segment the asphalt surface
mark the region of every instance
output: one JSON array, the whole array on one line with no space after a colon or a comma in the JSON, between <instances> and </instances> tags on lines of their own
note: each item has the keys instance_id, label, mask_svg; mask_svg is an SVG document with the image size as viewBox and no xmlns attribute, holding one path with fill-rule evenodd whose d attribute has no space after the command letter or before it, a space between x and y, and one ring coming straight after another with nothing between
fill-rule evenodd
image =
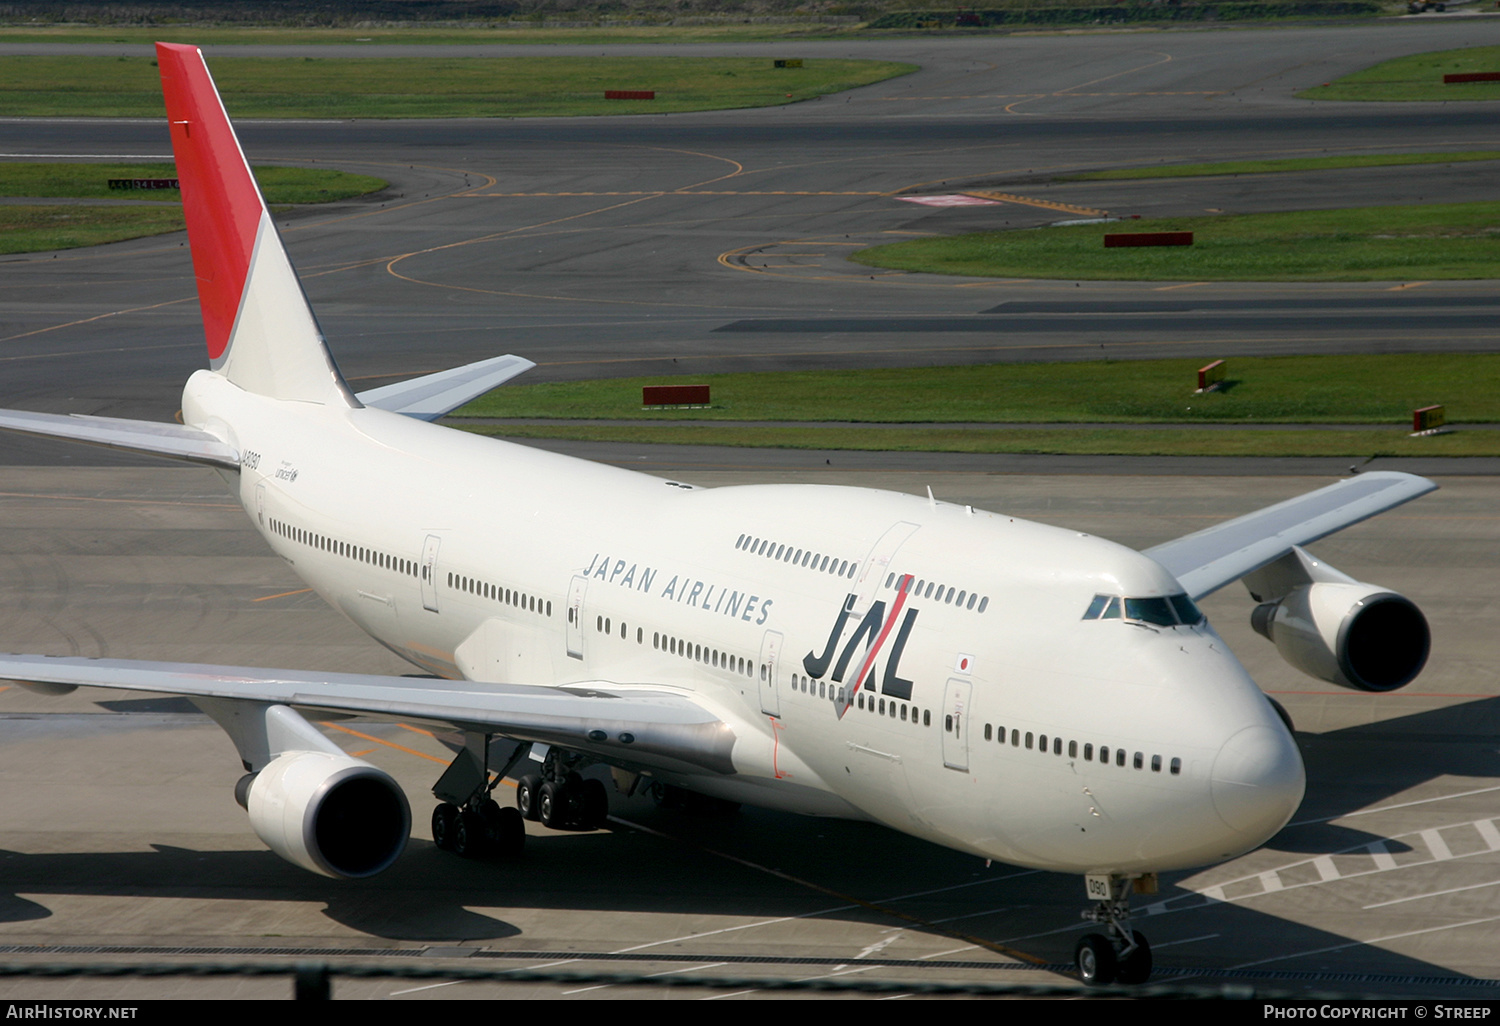
<instances>
[{"instance_id":1,"label":"asphalt surface","mask_svg":"<svg viewBox=\"0 0 1500 1026\"><path fill-rule=\"evenodd\" d=\"M1495 350L1493 283L1256 284L1011 282L872 273L843 259L856 246L917 233L1049 223L1103 209L1118 214L1286 209L1491 198L1493 163L1157 183L1048 184L1060 172L1139 164L1315 154L1497 149L1496 104L1310 104L1294 92L1394 55L1500 41L1500 20L1437 18L1371 26L673 48L673 52L884 57L923 64L915 76L788 108L638 118L241 124L251 160L322 163L386 176L386 194L288 217L284 235L342 367L360 388L509 351L538 361L532 381L645 373L1290 352ZM392 771L413 796L417 837L399 867L370 885L329 884L282 863L256 841L229 795L239 770L224 736L178 701L81 693L53 699L0 690L0 940L11 959L229 960L276 948L289 960L334 951L349 961L588 968L902 980L1060 980L1003 952L1065 962L1077 933L1078 880L993 867L875 828L745 811L729 821L690 820L635 801L617 802L611 830L593 834L537 833L521 866L462 863L430 847L421 798L447 759L439 740L392 724L333 735ZM1445 477L1436 496L1338 535L1317 551L1346 572L1411 594L1434 624L1434 660L1418 683L1397 695L1352 695L1296 675L1247 626L1248 601L1228 588L1204 607L1257 680L1292 710L1310 769L1309 797L1293 826L1256 854L1196 873L1173 875L1143 921L1167 980L1177 971L1268 986L1473 998L1493 995L1500 849L1494 812L1496 512L1495 461L1376 461ZM15 650L382 672L406 669L316 600L259 543L209 472L37 442L0 443L2 642ZM1042 519L1145 547L1348 473L1348 460L1254 461L942 456L538 443L708 485L776 479L892 487ZM171 236L66 253L0 258L0 350L6 406L167 420L203 350L187 250ZM167 135L156 123L0 120L0 158L162 156ZM145 983L7 983L6 996L283 996L286 981ZM369 982L339 984L340 996L460 997L518 991ZM999 191L1027 202L935 209L893 197L963 189ZM536 986L521 994L606 998L658 991Z\"/></svg>"}]
</instances>

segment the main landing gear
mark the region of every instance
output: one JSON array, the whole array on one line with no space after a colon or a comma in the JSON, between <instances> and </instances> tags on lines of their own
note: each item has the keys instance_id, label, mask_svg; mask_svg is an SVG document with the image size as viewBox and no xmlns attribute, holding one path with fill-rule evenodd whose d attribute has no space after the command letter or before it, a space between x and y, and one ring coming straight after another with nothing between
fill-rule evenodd
<instances>
[{"instance_id":1,"label":"main landing gear","mask_svg":"<svg viewBox=\"0 0 1500 1026\"><path fill-rule=\"evenodd\" d=\"M516 797L518 815L553 829L594 830L603 826L609 812L608 793L600 780L582 778L578 771L585 763L585 757L550 748L544 760L541 774L529 774L519 779Z\"/></svg>"},{"instance_id":2,"label":"main landing gear","mask_svg":"<svg viewBox=\"0 0 1500 1026\"><path fill-rule=\"evenodd\" d=\"M1129 893L1154 894L1158 887L1155 873L1136 876L1092 875L1085 878L1089 897L1097 900L1094 908L1082 912L1082 918L1106 926L1109 934L1089 933L1079 940L1075 948L1075 965L1082 983L1091 986L1103 986L1111 983L1136 984L1145 982L1151 973L1152 959L1149 945L1143 934L1130 927Z\"/></svg>"},{"instance_id":3,"label":"main landing gear","mask_svg":"<svg viewBox=\"0 0 1500 1026\"><path fill-rule=\"evenodd\" d=\"M523 818L517 809L500 806L491 796L491 792L514 766L529 753L530 744L513 744L503 767L492 777L489 769L490 735L465 733L465 745L433 788L434 795L443 801L433 811L431 825L433 841L438 848L466 857L516 857L523 851L526 836Z\"/></svg>"}]
</instances>

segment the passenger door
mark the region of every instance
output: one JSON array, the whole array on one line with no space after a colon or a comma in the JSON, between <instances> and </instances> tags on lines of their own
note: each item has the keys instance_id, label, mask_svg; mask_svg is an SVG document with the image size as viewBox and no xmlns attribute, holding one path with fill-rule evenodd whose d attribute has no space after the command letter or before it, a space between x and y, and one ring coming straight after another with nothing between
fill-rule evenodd
<instances>
[{"instance_id":1,"label":"passenger door","mask_svg":"<svg viewBox=\"0 0 1500 1026\"><path fill-rule=\"evenodd\" d=\"M423 606L427 611L438 612L438 594L436 580L437 575L436 566L441 539L435 535L428 535L425 540L420 571Z\"/></svg>"},{"instance_id":2,"label":"passenger door","mask_svg":"<svg viewBox=\"0 0 1500 1026\"><path fill-rule=\"evenodd\" d=\"M571 581L567 601L565 638L567 655L572 658L583 660L583 607L588 578L581 576L574 576Z\"/></svg>"},{"instance_id":3,"label":"passenger door","mask_svg":"<svg viewBox=\"0 0 1500 1026\"><path fill-rule=\"evenodd\" d=\"M945 767L966 772L968 768L968 725L970 700L972 685L970 681L951 677L946 684L942 710L943 721L942 750Z\"/></svg>"},{"instance_id":4,"label":"passenger door","mask_svg":"<svg viewBox=\"0 0 1500 1026\"><path fill-rule=\"evenodd\" d=\"M784 640L781 632L767 631L764 637L760 657L759 680L759 690L762 712L768 715L779 718L779 694L778 671L779 655Z\"/></svg>"}]
</instances>

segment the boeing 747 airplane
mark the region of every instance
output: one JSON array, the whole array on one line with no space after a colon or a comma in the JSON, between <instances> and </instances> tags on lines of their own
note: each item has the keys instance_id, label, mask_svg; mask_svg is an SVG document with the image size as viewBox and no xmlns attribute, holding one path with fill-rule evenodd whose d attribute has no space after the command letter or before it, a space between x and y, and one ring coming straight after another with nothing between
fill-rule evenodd
<instances>
[{"instance_id":1,"label":"boeing 747 airplane","mask_svg":"<svg viewBox=\"0 0 1500 1026\"><path fill-rule=\"evenodd\" d=\"M0 410L0 427L208 464L241 502L256 530L304 581L371 636L430 676L400 677L25 655L0 656L0 676L52 694L81 685L186 695L229 734L247 771L235 791L260 839L289 862L329 877L368 878L397 861L411 832L409 800L390 776L328 741L303 712L355 714L423 722L462 732L468 742L434 785L433 841L461 855L517 850L529 817L560 828L598 826L609 809L606 785L579 770L602 764L623 793L648 786L802 813L869 820L981 858L1083 876L1095 931L1077 942L1077 968L1086 983L1142 982L1151 972L1150 945L1130 923L1130 894L1154 892L1158 873L1227 860L1267 842L1299 807L1306 776L1288 724L1199 611L1194 600L1241 579L1254 600L1252 621L1290 663L1318 679L1369 692L1401 688L1422 670L1430 643L1425 618L1407 598L1337 572L1302 546L1434 489L1429 480L1398 473L1365 473L1140 553L1099 538L967 507L885 491L806 485L699 488L445 428L430 422L532 365L510 355L356 394L339 372L267 210L199 50L163 43L157 49L210 359L184 386L181 425ZM491 794L505 775L519 778L517 807L500 807Z\"/></svg>"}]
</instances>

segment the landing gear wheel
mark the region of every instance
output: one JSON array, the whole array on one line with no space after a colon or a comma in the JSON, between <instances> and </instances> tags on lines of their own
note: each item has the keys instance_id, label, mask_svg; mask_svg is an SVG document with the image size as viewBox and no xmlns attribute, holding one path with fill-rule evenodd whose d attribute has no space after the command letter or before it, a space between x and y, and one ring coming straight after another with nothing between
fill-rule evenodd
<instances>
[{"instance_id":1,"label":"landing gear wheel","mask_svg":"<svg viewBox=\"0 0 1500 1026\"><path fill-rule=\"evenodd\" d=\"M481 808L480 814L485 822L490 851L501 858L514 858L523 852L526 835L525 821L518 809L509 807L501 807L489 800Z\"/></svg>"},{"instance_id":2,"label":"landing gear wheel","mask_svg":"<svg viewBox=\"0 0 1500 1026\"><path fill-rule=\"evenodd\" d=\"M1095 933L1086 935L1079 940L1075 948L1074 961L1081 981L1088 986L1105 986L1116 980L1117 962L1114 948L1107 937Z\"/></svg>"},{"instance_id":3,"label":"landing gear wheel","mask_svg":"<svg viewBox=\"0 0 1500 1026\"><path fill-rule=\"evenodd\" d=\"M582 782L579 791L579 806L578 825L583 830L597 830L603 826L607 818L609 810L608 794L603 783L596 779L589 779Z\"/></svg>"},{"instance_id":4,"label":"landing gear wheel","mask_svg":"<svg viewBox=\"0 0 1500 1026\"><path fill-rule=\"evenodd\" d=\"M454 834L459 813L459 809L451 803L443 803L436 806L433 811L431 825L432 835L435 846L441 850L452 851Z\"/></svg>"},{"instance_id":5,"label":"landing gear wheel","mask_svg":"<svg viewBox=\"0 0 1500 1026\"><path fill-rule=\"evenodd\" d=\"M453 835L452 850L460 856L473 858L484 855L486 847L486 825L481 815L471 810L465 809L458 815Z\"/></svg>"},{"instance_id":6,"label":"landing gear wheel","mask_svg":"<svg viewBox=\"0 0 1500 1026\"><path fill-rule=\"evenodd\" d=\"M1127 955L1119 959L1115 978L1117 983L1129 985L1144 983L1149 977L1152 969L1152 957L1150 947L1144 935L1139 931L1131 931L1136 948Z\"/></svg>"},{"instance_id":7,"label":"landing gear wheel","mask_svg":"<svg viewBox=\"0 0 1500 1026\"><path fill-rule=\"evenodd\" d=\"M533 774L522 777L518 782L516 796L516 807L525 819L535 821L540 820L539 794L542 784L541 778Z\"/></svg>"},{"instance_id":8,"label":"landing gear wheel","mask_svg":"<svg viewBox=\"0 0 1500 1026\"><path fill-rule=\"evenodd\" d=\"M568 803L564 788L549 781L542 784L539 791L538 806L540 821L547 827L553 829L563 829L566 823Z\"/></svg>"}]
</instances>

